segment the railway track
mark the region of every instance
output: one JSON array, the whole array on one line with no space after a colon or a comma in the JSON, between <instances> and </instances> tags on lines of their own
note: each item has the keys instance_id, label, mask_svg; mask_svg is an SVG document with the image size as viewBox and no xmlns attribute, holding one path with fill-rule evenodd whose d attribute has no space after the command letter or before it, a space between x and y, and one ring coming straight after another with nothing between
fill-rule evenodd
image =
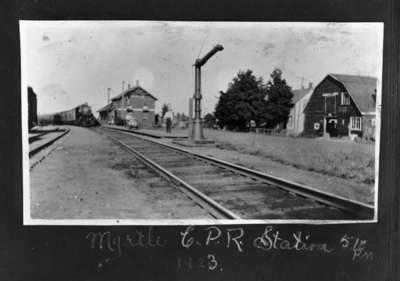
<instances>
[{"instance_id":1,"label":"railway track","mask_svg":"<svg viewBox=\"0 0 400 281\"><path fill-rule=\"evenodd\" d=\"M52 138L50 138L39 145L32 147L29 152L29 156L30 158L36 154L52 144L59 139L66 135L70 130L71 129L68 129L64 130L55 130L46 132L42 132L41 134L29 139L29 142L30 146L33 142L37 141L37 139L45 135L52 133L58 133L57 135Z\"/></svg>"},{"instance_id":2,"label":"railway track","mask_svg":"<svg viewBox=\"0 0 400 281\"><path fill-rule=\"evenodd\" d=\"M100 129L110 138L126 150L140 158L146 165L150 166L160 174L173 181L186 194L216 218L221 219L254 219L345 220L372 219L375 211L372 206L340 197L278 178L224 161L198 154L166 144L136 136L113 128Z\"/></svg>"}]
</instances>

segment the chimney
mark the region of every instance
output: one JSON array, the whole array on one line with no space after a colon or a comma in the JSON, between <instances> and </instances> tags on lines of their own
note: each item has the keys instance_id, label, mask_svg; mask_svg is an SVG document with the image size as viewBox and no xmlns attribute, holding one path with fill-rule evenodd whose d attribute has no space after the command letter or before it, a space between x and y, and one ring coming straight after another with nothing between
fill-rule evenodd
<instances>
[{"instance_id":1,"label":"chimney","mask_svg":"<svg viewBox=\"0 0 400 281\"><path fill-rule=\"evenodd\" d=\"M139 80L136 80L136 87L139 87Z\"/></svg>"},{"instance_id":2,"label":"chimney","mask_svg":"<svg viewBox=\"0 0 400 281\"><path fill-rule=\"evenodd\" d=\"M125 81L122 81L122 91L124 91L125 85Z\"/></svg>"}]
</instances>

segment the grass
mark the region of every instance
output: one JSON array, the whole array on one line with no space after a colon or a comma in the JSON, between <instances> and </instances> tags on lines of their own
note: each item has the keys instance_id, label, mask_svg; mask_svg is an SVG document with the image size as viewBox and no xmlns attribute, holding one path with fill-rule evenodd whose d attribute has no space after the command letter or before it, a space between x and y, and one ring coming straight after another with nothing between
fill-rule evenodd
<instances>
[{"instance_id":1,"label":"grass","mask_svg":"<svg viewBox=\"0 0 400 281\"><path fill-rule=\"evenodd\" d=\"M349 141L330 140L303 138L297 138L273 136L250 133L244 133L210 130L206 130L205 135L209 138L214 140L218 143L217 146L222 149L238 151L244 153L264 157L291 166L302 169L339 177L367 184L373 184L375 177L374 167L375 153L375 148L374 144L357 143Z\"/></svg>"}]
</instances>

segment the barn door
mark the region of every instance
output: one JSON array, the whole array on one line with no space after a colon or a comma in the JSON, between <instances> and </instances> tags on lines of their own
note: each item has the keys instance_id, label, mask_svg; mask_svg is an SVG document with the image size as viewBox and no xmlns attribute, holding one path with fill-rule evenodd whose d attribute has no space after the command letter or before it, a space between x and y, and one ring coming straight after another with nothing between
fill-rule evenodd
<instances>
[{"instance_id":1,"label":"barn door","mask_svg":"<svg viewBox=\"0 0 400 281\"><path fill-rule=\"evenodd\" d=\"M327 132L330 136L331 137L336 137L338 136L337 123L337 119L331 118L329 119L327 119Z\"/></svg>"}]
</instances>

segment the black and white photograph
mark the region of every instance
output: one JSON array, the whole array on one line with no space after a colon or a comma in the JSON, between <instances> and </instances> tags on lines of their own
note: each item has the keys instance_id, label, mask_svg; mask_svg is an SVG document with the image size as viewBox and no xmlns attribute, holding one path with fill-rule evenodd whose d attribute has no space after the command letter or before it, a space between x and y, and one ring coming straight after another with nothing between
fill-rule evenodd
<instances>
[{"instance_id":1,"label":"black and white photograph","mask_svg":"<svg viewBox=\"0 0 400 281\"><path fill-rule=\"evenodd\" d=\"M321 224L377 221L383 49L383 24L376 22L215 22L173 21L38 21L20 20L19 24L21 48L21 88L23 167L23 220L25 225L77 225L104 224L108 225L201 224L239 224L267 222Z\"/></svg>"}]
</instances>

